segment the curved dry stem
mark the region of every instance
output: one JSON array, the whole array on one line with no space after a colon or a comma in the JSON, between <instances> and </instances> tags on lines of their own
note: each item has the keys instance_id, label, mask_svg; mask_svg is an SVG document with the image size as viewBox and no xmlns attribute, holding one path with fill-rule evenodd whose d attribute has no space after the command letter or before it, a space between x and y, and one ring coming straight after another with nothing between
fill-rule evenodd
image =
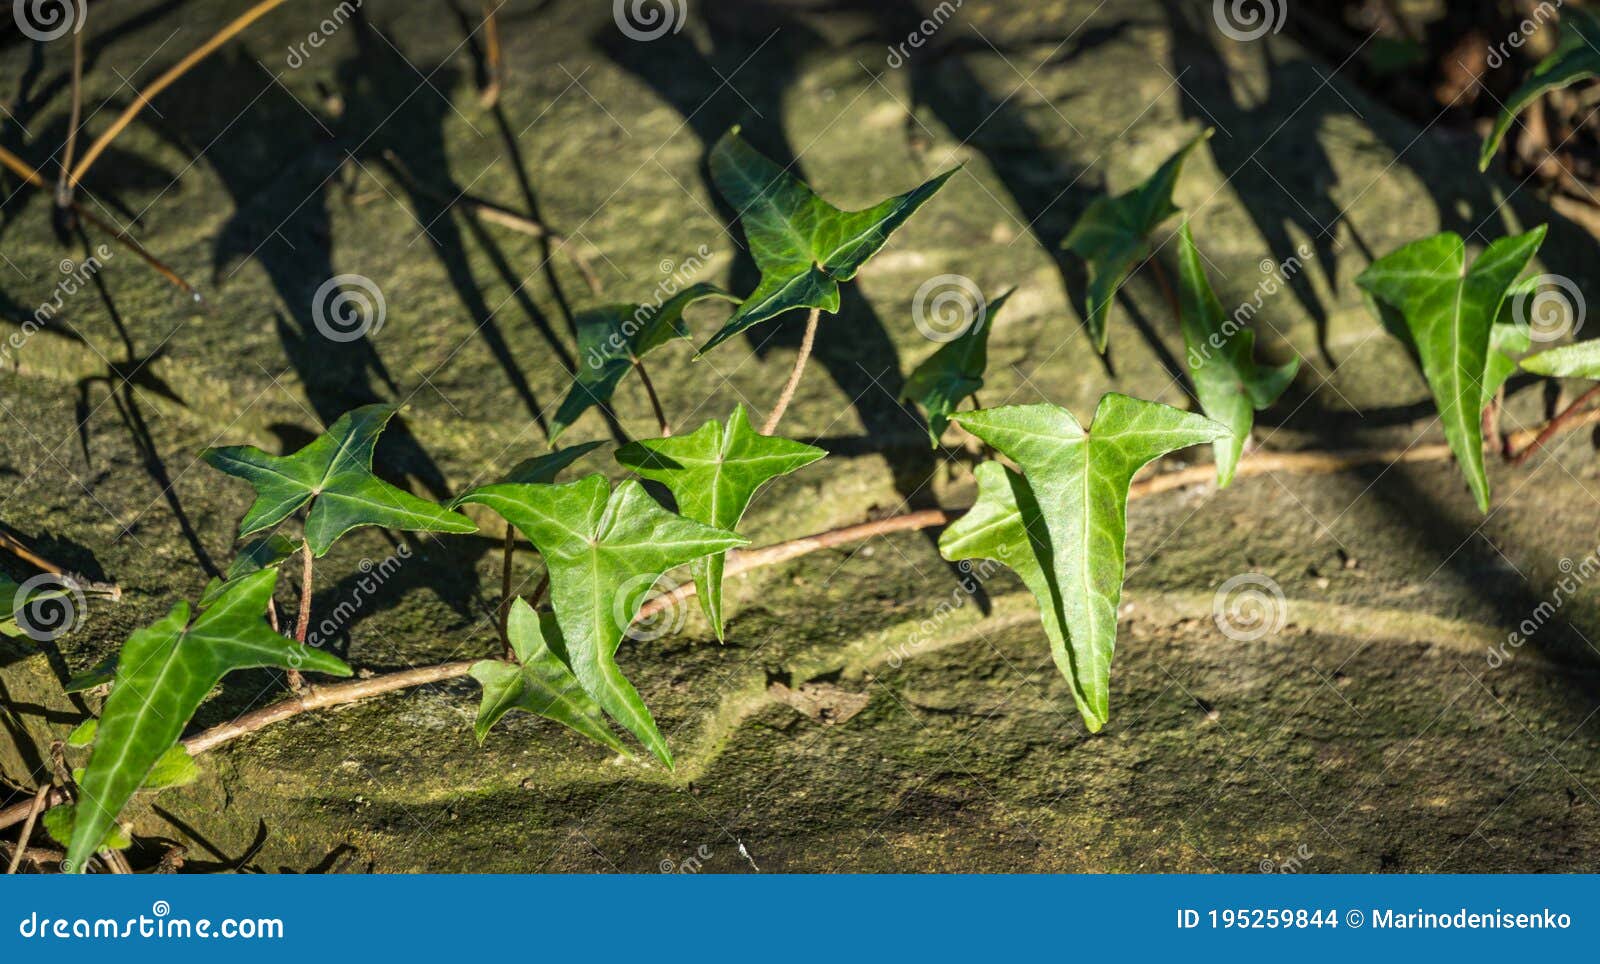
<instances>
[{"instance_id":1,"label":"curved dry stem","mask_svg":"<svg viewBox=\"0 0 1600 964\"><path fill-rule=\"evenodd\" d=\"M283 3L285 0L261 0L162 74L153 82L138 93L134 100L90 146L72 170L67 182L69 187L75 187L100 155L110 144L155 97L221 46L261 17Z\"/></svg>"},{"instance_id":2,"label":"curved dry stem","mask_svg":"<svg viewBox=\"0 0 1600 964\"><path fill-rule=\"evenodd\" d=\"M813 308L810 312L798 354L792 370L782 390L775 406L762 427L761 434L770 435L775 431L796 391L811 353L820 317L820 309Z\"/></svg>"}]
</instances>

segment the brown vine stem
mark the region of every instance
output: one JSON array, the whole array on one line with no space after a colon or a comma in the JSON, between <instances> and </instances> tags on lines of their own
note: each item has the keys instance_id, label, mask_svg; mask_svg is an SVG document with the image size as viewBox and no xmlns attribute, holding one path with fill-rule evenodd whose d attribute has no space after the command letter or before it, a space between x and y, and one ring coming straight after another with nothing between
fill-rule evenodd
<instances>
[{"instance_id":1,"label":"brown vine stem","mask_svg":"<svg viewBox=\"0 0 1600 964\"><path fill-rule=\"evenodd\" d=\"M38 816L45 806L45 800L51 788L48 783L37 791L31 802L14 851L6 871L7 875L15 874L28 850L29 843Z\"/></svg>"},{"instance_id":2,"label":"brown vine stem","mask_svg":"<svg viewBox=\"0 0 1600 964\"><path fill-rule=\"evenodd\" d=\"M1556 415L1525 445L1518 448L1514 447L1515 454L1510 457L1511 465L1521 466L1552 438L1561 433L1594 421L1600 409L1584 410L1586 406L1600 396L1600 384L1596 384L1578 397L1573 403Z\"/></svg>"},{"instance_id":3,"label":"brown vine stem","mask_svg":"<svg viewBox=\"0 0 1600 964\"><path fill-rule=\"evenodd\" d=\"M820 309L814 308L810 311L802 340L794 366L782 390L775 406L762 427L761 434L770 435L774 432L791 401L798 387L812 349L820 318Z\"/></svg>"},{"instance_id":4,"label":"brown vine stem","mask_svg":"<svg viewBox=\"0 0 1600 964\"><path fill-rule=\"evenodd\" d=\"M502 562L501 599L498 610L498 625L504 648L504 655L508 657L512 654L507 631L508 617L512 599L512 568L515 551L515 542L516 530L508 521L505 528Z\"/></svg>"},{"instance_id":5,"label":"brown vine stem","mask_svg":"<svg viewBox=\"0 0 1600 964\"><path fill-rule=\"evenodd\" d=\"M467 676L477 659L469 659L381 674L340 683L307 687L304 691L182 740L191 754L199 754L305 712L354 703L391 692ZM735 575L816 552L860 542L880 535L940 527L960 516L965 509L926 509L834 529L755 549L729 552L724 575ZM1446 461L1452 457L1448 446L1442 443L1398 449L1368 449L1337 451L1257 452L1240 459L1235 478L1281 473L1300 474L1334 474L1363 466ZM1133 483L1129 499L1144 498L1188 486L1213 483L1216 467L1203 463L1174 471L1149 475ZM678 605L695 595L695 584L689 582L645 602L634 619L646 619L664 609ZM25 819L29 801L0 811L0 830ZM55 788L46 796L49 805L65 801L65 793ZM1537 431L1514 433L1513 439L1536 437Z\"/></svg>"},{"instance_id":6,"label":"brown vine stem","mask_svg":"<svg viewBox=\"0 0 1600 964\"><path fill-rule=\"evenodd\" d=\"M671 427L655 388L641 360L637 357L632 357L631 362L642 382L657 420L659 429L662 437L670 437L672 433Z\"/></svg>"},{"instance_id":7,"label":"brown vine stem","mask_svg":"<svg viewBox=\"0 0 1600 964\"><path fill-rule=\"evenodd\" d=\"M69 175L75 153L77 136L81 118L82 91L81 86L83 63L83 39L86 31L87 5L82 8L83 14L74 31L71 83L71 100L69 125L62 159L60 176L57 185L57 205L62 208L69 208L73 199L73 189Z\"/></svg>"},{"instance_id":8,"label":"brown vine stem","mask_svg":"<svg viewBox=\"0 0 1600 964\"><path fill-rule=\"evenodd\" d=\"M480 94L480 104L486 109L492 109L497 103L502 90L503 68L503 59L498 26L497 10L502 0L484 0L483 30L485 38L485 85Z\"/></svg>"},{"instance_id":9,"label":"brown vine stem","mask_svg":"<svg viewBox=\"0 0 1600 964\"><path fill-rule=\"evenodd\" d=\"M159 76L148 86L139 92L133 101L92 144L73 168L68 179L68 187L75 187L93 164L110 144L155 97L221 46L261 17L283 3L285 0L261 0Z\"/></svg>"}]
</instances>

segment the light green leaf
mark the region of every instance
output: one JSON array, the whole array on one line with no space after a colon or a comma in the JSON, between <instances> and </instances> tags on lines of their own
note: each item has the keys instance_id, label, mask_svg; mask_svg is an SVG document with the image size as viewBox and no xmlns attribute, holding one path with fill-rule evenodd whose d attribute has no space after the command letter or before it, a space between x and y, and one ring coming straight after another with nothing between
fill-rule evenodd
<instances>
[{"instance_id":1,"label":"light green leaf","mask_svg":"<svg viewBox=\"0 0 1600 964\"><path fill-rule=\"evenodd\" d=\"M551 443L590 407L609 404L617 385L638 359L676 338L689 338L689 332L681 319L685 310L698 301L714 298L737 302L736 298L712 284L698 283L685 289L659 305L614 304L580 312L575 318L579 353L578 366L573 385L551 421Z\"/></svg>"},{"instance_id":2,"label":"light green leaf","mask_svg":"<svg viewBox=\"0 0 1600 964\"><path fill-rule=\"evenodd\" d=\"M525 600L515 599L507 615L507 635L517 661L483 660L472 667L470 673L483 687L483 697L474 729L480 746L495 723L514 708L563 724L586 737L623 754L628 752L610 729L600 706L587 695L571 669L554 615L549 613L536 614Z\"/></svg>"},{"instance_id":3,"label":"light green leaf","mask_svg":"<svg viewBox=\"0 0 1600 964\"><path fill-rule=\"evenodd\" d=\"M743 537L672 514L655 503L636 480L625 480L612 491L604 477L597 474L565 485L490 485L471 490L460 501L484 504L512 523L541 553L549 572L551 600L572 671L587 694L670 768L671 754L646 706L615 663L617 648L649 590L668 569L747 543Z\"/></svg>"},{"instance_id":4,"label":"light green leaf","mask_svg":"<svg viewBox=\"0 0 1600 964\"><path fill-rule=\"evenodd\" d=\"M68 846L74 834L77 808L75 804L67 803L55 806L46 811L40 819L50 837L62 846ZM114 823L106 832L102 845L98 850L125 850L132 846L132 839L126 829Z\"/></svg>"},{"instance_id":5,"label":"light green leaf","mask_svg":"<svg viewBox=\"0 0 1600 964\"><path fill-rule=\"evenodd\" d=\"M397 410L395 406L377 403L346 412L324 433L291 456L272 456L251 445L206 449L201 455L216 469L251 483L258 495L240 525L240 538L275 526L312 500L304 535L315 557L322 557L339 537L354 528L371 525L410 531L469 533L477 530L469 519L381 480L370 471L374 447L383 428Z\"/></svg>"},{"instance_id":6,"label":"light green leaf","mask_svg":"<svg viewBox=\"0 0 1600 964\"><path fill-rule=\"evenodd\" d=\"M1563 8L1560 27L1560 38L1556 48L1536 65L1522 84L1508 96L1491 132L1485 139L1479 158L1480 171L1487 170L1504 137L1519 114L1546 93L1568 86L1575 82L1600 75L1600 19L1586 10L1569 4Z\"/></svg>"},{"instance_id":7,"label":"light green leaf","mask_svg":"<svg viewBox=\"0 0 1600 964\"><path fill-rule=\"evenodd\" d=\"M1072 687L1078 710L1090 732L1098 731L1108 719L1110 666L1115 646L1118 607L1124 574L1127 497L1135 472L1167 452L1228 437L1228 428L1197 414L1113 393L1103 396L1087 432L1066 409L1047 404L1004 407L957 414L953 420L1019 465L1022 476L989 462L979 467L979 497L974 509L951 524L940 539L940 552L952 562L976 557L1002 562L1019 573L1038 601L1055 662Z\"/></svg>"},{"instance_id":8,"label":"light green leaf","mask_svg":"<svg viewBox=\"0 0 1600 964\"><path fill-rule=\"evenodd\" d=\"M306 670L347 677L351 670L340 660L319 650L295 643L272 631L263 617L278 574L269 568L234 581L191 624L188 603L178 602L166 617L132 635L122 649L115 681L101 713L89 762L80 784L81 811L66 861L69 868L81 871L88 857L101 846L106 833L133 793L142 786L156 765L177 742L183 729L209 691L230 671L262 667Z\"/></svg>"},{"instance_id":9,"label":"light green leaf","mask_svg":"<svg viewBox=\"0 0 1600 964\"><path fill-rule=\"evenodd\" d=\"M983 305L971 325L957 336L943 345L915 368L907 379L901 397L920 404L926 412L931 443L935 448L948 425L950 417L962 400L976 393L984 384L983 378L987 364L987 345L994 318L1012 292L1008 291Z\"/></svg>"},{"instance_id":10,"label":"light green leaf","mask_svg":"<svg viewBox=\"0 0 1600 964\"><path fill-rule=\"evenodd\" d=\"M262 569L276 567L302 549L302 540L291 539L276 532L267 536L251 540L239 550L229 568L224 579L212 578L202 592L198 605L203 608L211 604L229 582Z\"/></svg>"},{"instance_id":11,"label":"light green leaf","mask_svg":"<svg viewBox=\"0 0 1600 964\"><path fill-rule=\"evenodd\" d=\"M806 184L747 145L736 126L719 139L710 156L710 171L717 189L737 212L761 279L756 289L717 333L698 350L701 355L744 330L795 308L816 308L835 314L839 307L839 283L852 279L860 267L883 247L891 235L960 168L944 173L908 192L858 212L844 212L817 196Z\"/></svg>"},{"instance_id":12,"label":"light green leaf","mask_svg":"<svg viewBox=\"0 0 1600 964\"><path fill-rule=\"evenodd\" d=\"M761 435L751 427L742 404L731 413L726 426L711 420L689 435L637 441L618 449L615 457L623 465L646 478L661 482L672 492L682 516L720 529L734 531L756 491L773 478L786 475L827 455L824 450L787 439ZM719 640L723 639L722 582L726 553L719 552L690 564L702 608Z\"/></svg>"},{"instance_id":13,"label":"light green leaf","mask_svg":"<svg viewBox=\"0 0 1600 964\"><path fill-rule=\"evenodd\" d=\"M1600 379L1600 341L1591 340L1544 351L1522 359L1520 367L1532 373L1552 377L1569 378Z\"/></svg>"},{"instance_id":14,"label":"light green leaf","mask_svg":"<svg viewBox=\"0 0 1600 964\"><path fill-rule=\"evenodd\" d=\"M1447 440L1465 474L1480 510L1488 512L1490 492L1484 464L1481 413L1492 393L1484 390L1498 371L1490 372L1492 330L1509 290L1535 254L1545 234L1544 225L1528 232L1494 241L1468 269L1464 241L1450 231L1413 242L1371 264L1355 281L1386 311L1386 326L1404 323L1405 340L1417 358L1437 405Z\"/></svg>"},{"instance_id":15,"label":"light green leaf","mask_svg":"<svg viewBox=\"0 0 1600 964\"><path fill-rule=\"evenodd\" d=\"M1171 200L1183 163L1194 149L1212 136L1209 128L1168 158L1152 175L1125 194L1096 198L1062 242L1062 247L1079 255L1087 262L1088 286L1085 323L1096 350L1104 352L1108 342L1107 319L1114 297L1134 267L1152 254L1149 236L1163 222L1179 211Z\"/></svg>"},{"instance_id":16,"label":"light green leaf","mask_svg":"<svg viewBox=\"0 0 1600 964\"><path fill-rule=\"evenodd\" d=\"M1254 412L1267 408L1283 394L1299 370L1299 357L1277 367L1261 368L1254 359L1254 331L1226 317L1206 275L1186 220L1179 232L1179 297L1189 373L1204 414L1229 428L1230 435L1213 443L1219 488L1229 485L1253 426Z\"/></svg>"}]
</instances>

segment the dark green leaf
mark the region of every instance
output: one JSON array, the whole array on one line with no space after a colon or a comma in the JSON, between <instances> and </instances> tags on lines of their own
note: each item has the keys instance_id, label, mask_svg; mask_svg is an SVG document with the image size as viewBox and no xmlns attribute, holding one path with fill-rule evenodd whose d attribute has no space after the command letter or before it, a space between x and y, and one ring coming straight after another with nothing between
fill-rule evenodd
<instances>
[{"instance_id":1,"label":"dark green leaf","mask_svg":"<svg viewBox=\"0 0 1600 964\"><path fill-rule=\"evenodd\" d=\"M971 325L943 345L916 367L906 381L902 394L903 399L919 403L925 409L932 446L937 447L950 419L962 400L976 393L984 384L983 378L987 364L987 346L993 319L1012 292L1008 291L983 305Z\"/></svg>"},{"instance_id":2,"label":"dark green leaf","mask_svg":"<svg viewBox=\"0 0 1600 964\"><path fill-rule=\"evenodd\" d=\"M251 483L258 495L240 525L240 538L275 526L315 499L305 523L305 537L316 557L323 556L338 538L355 527L374 525L410 531L469 533L477 529L467 518L380 480L370 469L377 438L397 409L392 405L376 404L357 408L343 415L323 434L291 456L272 456L251 445L207 449L202 456L216 469Z\"/></svg>"},{"instance_id":3,"label":"dark green leaf","mask_svg":"<svg viewBox=\"0 0 1600 964\"><path fill-rule=\"evenodd\" d=\"M515 599L507 615L507 636L517 661L485 660L473 665L470 674L482 684L483 696L475 726L476 737L481 745L492 727L508 712L515 708L562 724L624 755L627 751L609 728L601 707L586 694L570 667L553 613L536 614L524 599Z\"/></svg>"},{"instance_id":4,"label":"dark green leaf","mask_svg":"<svg viewBox=\"0 0 1600 964\"><path fill-rule=\"evenodd\" d=\"M1575 82L1600 75L1600 20L1588 11L1569 4L1563 8L1560 29L1560 39L1555 49L1535 66L1523 83L1507 97L1493 127L1482 147L1479 160L1480 171L1486 170L1504 137L1519 114L1547 92L1568 86Z\"/></svg>"},{"instance_id":5,"label":"dark green leaf","mask_svg":"<svg viewBox=\"0 0 1600 964\"><path fill-rule=\"evenodd\" d=\"M1540 247L1546 228L1541 226L1524 234L1503 238L1489 245L1471 266L1467 267L1465 243L1457 234L1446 232L1409 244L1371 264L1355 281L1378 303L1389 328L1404 323L1404 340L1417 358L1438 407L1446 438L1465 474L1480 510L1488 512L1490 491L1483 458L1481 413L1492 393L1485 390L1499 373L1499 362L1491 372L1491 337L1508 291Z\"/></svg>"},{"instance_id":6,"label":"dark green leaf","mask_svg":"<svg viewBox=\"0 0 1600 964\"><path fill-rule=\"evenodd\" d=\"M581 312L575 317L579 352L578 367L573 384L552 421L550 438L552 442L590 407L609 404L617 385L638 359L675 338L689 338L689 332L681 319L685 310L697 302L710 298L738 300L711 283L698 283L683 290L659 305L614 304Z\"/></svg>"},{"instance_id":7,"label":"dark green leaf","mask_svg":"<svg viewBox=\"0 0 1600 964\"><path fill-rule=\"evenodd\" d=\"M143 785L158 762L177 742L183 729L207 694L230 671L262 667L306 670L348 677L350 669L338 658L284 638L270 629L263 616L278 574L270 568L229 583L223 593L191 623L188 603L178 602L164 619L134 633L123 647L115 680L100 718L91 756L81 783L80 816L73 834L67 860L68 868L81 872L88 857L102 846L105 835L132 794Z\"/></svg>"},{"instance_id":8,"label":"dark green leaf","mask_svg":"<svg viewBox=\"0 0 1600 964\"><path fill-rule=\"evenodd\" d=\"M726 323L699 351L703 354L734 335L794 308L817 308L834 314L839 308L839 283L852 279L860 267L882 248L892 234L960 168L940 175L909 192L858 212L844 212L817 196L806 184L750 147L734 127L721 138L711 153L710 170L718 191L738 213L753 258L762 275L759 285Z\"/></svg>"},{"instance_id":9,"label":"dark green leaf","mask_svg":"<svg viewBox=\"0 0 1600 964\"><path fill-rule=\"evenodd\" d=\"M1226 316L1208 280L1187 221L1181 226L1179 244L1179 296L1189 372L1203 412L1210 418L1229 427L1230 435L1213 443L1219 487L1226 487L1230 482L1253 426L1254 412L1269 407L1291 384L1300 366L1298 357L1283 365L1269 368L1258 367L1254 357L1254 331Z\"/></svg>"},{"instance_id":10,"label":"dark green leaf","mask_svg":"<svg viewBox=\"0 0 1600 964\"><path fill-rule=\"evenodd\" d=\"M1113 299L1133 268L1151 255L1150 234L1163 222L1178 212L1171 199L1183 164L1191 152L1213 134L1209 128L1180 149L1143 182L1121 196L1096 198L1061 244L1087 261L1088 285L1085 326L1097 350L1104 352L1108 341L1107 318Z\"/></svg>"},{"instance_id":11,"label":"dark green leaf","mask_svg":"<svg viewBox=\"0 0 1600 964\"><path fill-rule=\"evenodd\" d=\"M1098 731L1108 719L1110 666L1115 646L1118 606L1124 573L1127 499L1133 476L1145 464L1171 451L1228 437L1228 428L1196 414L1114 393L1103 397L1087 432L1066 409L1047 404L1004 407L957 414L954 421L1021 466L1021 476L994 462L980 466L978 503L941 535L940 552L951 561L980 558L998 561L1017 571L1037 599L1056 664L1071 685L1079 712L1090 731Z\"/></svg>"},{"instance_id":12,"label":"dark green leaf","mask_svg":"<svg viewBox=\"0 0 1600 964\"><path fill-rule=\"evenodd\" d=\"M726 426L711 420L689 435L637 441L617 450L617 461L642 476L662 483L672 492L682 516L720 529L734 531L755 492L769 480L787 474L826 456L824 450L783 438L761 435L751 428L742 404L731 413ZM723 637L721 585L726 553L719 552L691 564L701 606L719 640Z\"/></svg>"},{"instance_id":13,"label":"dark green leaf","mask_svg":"<svg viewBox=\"0 0 1600 964\"><path fill-rule=\"evenodd\" d=\"M472 490L460 499L489 506L524 534L542 555L549 572L551 599L570 667L587 694L670 768L671 754L646 706L615 663L617 648L649 590L668 569L748 542L740 536L669 513L654 502L636 480L625 480L612 491L604 476L594 475L563 485L489 485Z\"/></svg>"}]
</instances>

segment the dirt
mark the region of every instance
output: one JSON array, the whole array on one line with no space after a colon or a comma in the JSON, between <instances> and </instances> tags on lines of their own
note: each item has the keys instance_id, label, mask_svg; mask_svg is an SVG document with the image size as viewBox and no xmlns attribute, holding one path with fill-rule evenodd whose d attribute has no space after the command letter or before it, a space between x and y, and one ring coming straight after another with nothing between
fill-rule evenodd
<instances>
[{"instance_id":1,"label":"dirt","mask_svg":"<svg viewBox=\"0 0 1600 964\"><path fill-rule=\"evenodd\" d=\"M905 372L934 349L912 322L913 293L930 277L957 272L990 292L1018 288L993 328L985 404L1054 400L1086 418L1107 389L1187 405L1172 370L1183 342L1150 275L1135 276L1112 315L1110 363L1098 361L1080 327L1081 270L1056 247L1092 198L1130 185L1205 126L1218 128L1178 188L1224 306L1255 300L1271 268L1304 249L1304 270L1260 299L1260 356L1306 362L1287 398L1261 417L1257 443L1268 448L1387 446L1441 441L1424 383L1367 313L1351 281L1372 256L1444 227L1484 241L1548 220L1541 269L1588 284L1598 276L1594 240L1509 183L1474 173L1475 144L1401 120L1284 36L1235 44L1212 30L1208 4L991 3L965 5L930 45L892 66L890 52L922 18L897 3L845 3L824 17L787 5L692 3L682 30L645 43L624 37L603 4L510 4L502 28L510 73L496 113L478 102L471 19L439 4L374 7L290 67L287 54L329 11L295 0L154 101L87 181L96 202L140 214L141 238L207 294L199 310L122 251L0 370L2 521L52 559L125 589L44 650L0 650L0 778L30 786L46 746L93 707L60 694L65 674L88 669L226 564L250 493L195 460L213 442L292 450L347 407L379 398L405 402L404 427L379 450L385 475L439 498L544 450L542 419L566 390L570 311L602 300L641 300L682 271L747 292L754 276L704 174L705 151L732 122L842 207L864 206L958 162L967 166L846 289L783 428L831 455L763 492L742 527L758 545L913 507L971 500L971 452L928 449L922 423L895 401ZM923 532L888 536L730 579L728 641L719 646L693 603L672 621L682 629L619 654L680 757L677 771L608 754L543 721L511 716L478 748L472 680L440 684L276 726L202 757L203 779L130 811L147 860L169 839L189 847L188 870L709 871L1585 870L1600 830L1598 591L1559 584L1600 543L1594 442L1578 432L1523 470L1494 467L1495 511L1479 516L1454 465L1410 464L1321 477L1271 476L1159 495L1131 507L1128 584L1107 729L1085 733L1019 581L1001 570L972 597ZM485 514L478 537L404 538L415 551L347 625L339 653L373 671L492 653L500 524ZM800 342L800 317L762 327L696 363L685 346L651 357L651 375L680 427L772 403ZM227 20L223 4L128 3L95 12L86 91L94 131L129 97L117 76L147 77ZM0 209L0 311L11 324L33 314L83 250L52 235L47 198L19 190ZM67 50L9 45L0 61L4 145L42 164L65 130ZM472 194L539 215L594 262L606 290L597 298L563 251L442 209L386 167L386 150L434 192ZM387 304L383 326L364 341L334 344L317 333L311 299L324 280L345 272L373 279ZM320 565L316 607L336 607L402 537L363 529ZM1263 625L1225 635L1213 617L1218 586L1249 572L1271 578L1284 595ZM277 674L245 672L227 680L195 721L217 723L285 691ZM1513 381L1506 427L1536 425L1551 405L1539 383ZM615 400L620 431L654 433L644 390L630 378ZM1556 612L1525 646L1506 639L1555 597ZM613 437L591 412L562 441ZM622 476L604 447L578 468ZM702 339L721 318L710 307L690 317Z\"/></svg>"}]
</instances>

